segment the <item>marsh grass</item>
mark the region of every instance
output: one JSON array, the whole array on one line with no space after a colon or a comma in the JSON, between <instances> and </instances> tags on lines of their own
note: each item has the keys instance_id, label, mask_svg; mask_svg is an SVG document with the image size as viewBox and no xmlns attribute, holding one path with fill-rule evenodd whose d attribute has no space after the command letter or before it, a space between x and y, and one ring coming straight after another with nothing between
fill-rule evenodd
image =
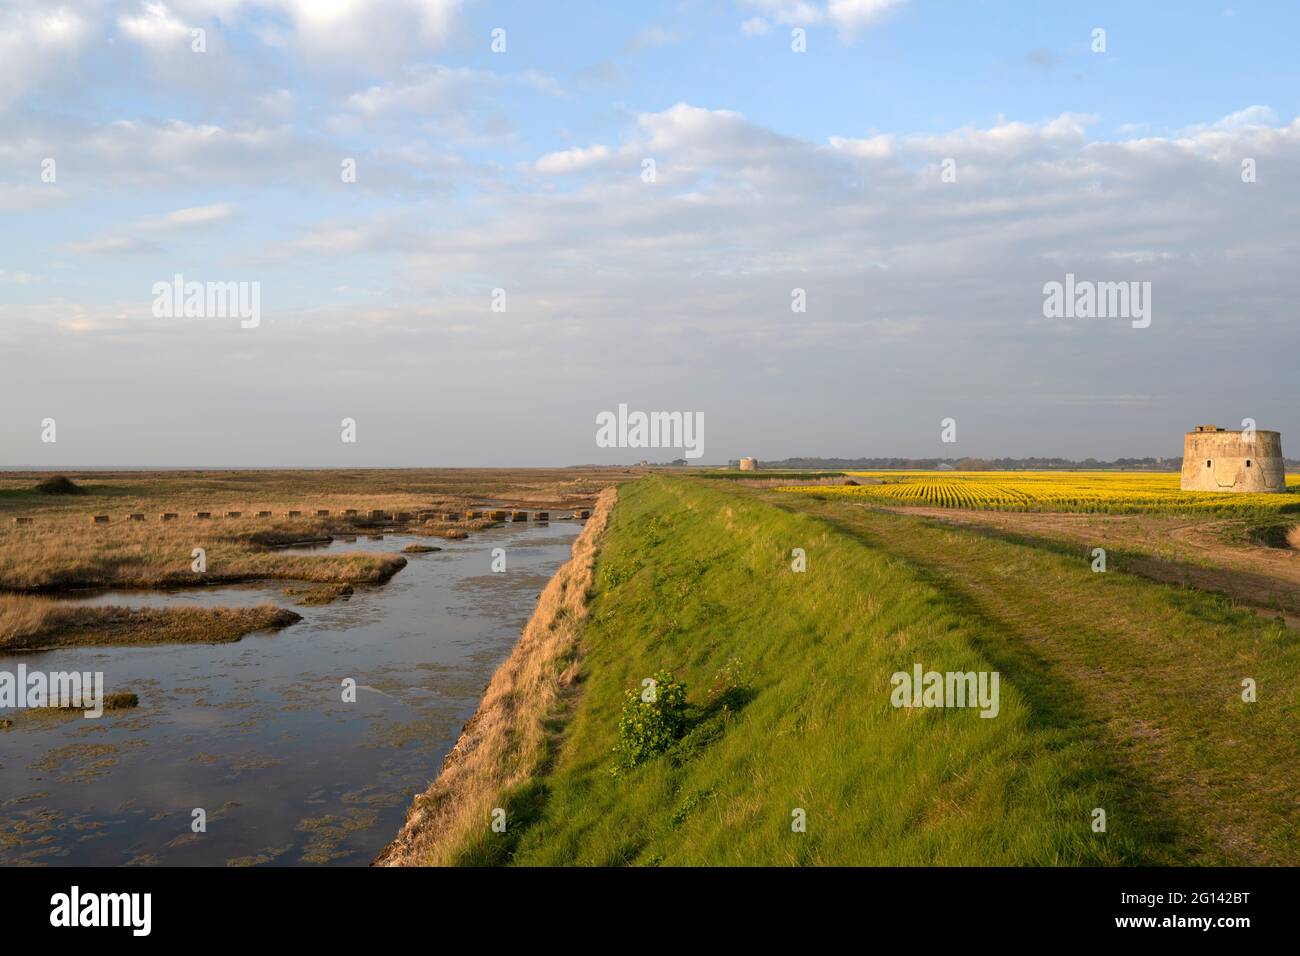
<instances>
[{"instance_id":1,"label":"marsh grass","mask_svg":"<svg viewBox=\"0 0 1300 956\"><path fill-rule=\"evenodd\" d=\"M354 592L353 586L346 584L328 584L305 588L292 587L283 589L287 595L299 597L297 604L305 606L324 606L332 603L337 599L350 597Z\"/></svg>"},{"instance_id":2,"label":"marsh grass","mask_svg":"<svg viewBox=\"0 0 1300 956\"><path fill-rule=\"evenodd\" d=\"M278 517L283 511L329 509L336 515L351 507L366 515L372 509L416 511L421 508L464 510L483 500L507 500L529 508L562 508L592 501L602 488L637 477L628 469L331 469L309 470L117 471L70 472L66 474L89 494L61 500L35 492L35 484L52 476L42 472L7 472L0 475L0 518L28 513L30 508L74 510L80 515L91 506L118 514L143 511L154 521L159 510L188 514L202 509L213 512L272 510Z\"/></svg>"},{"instance_id":3,"label":"marsh grass","mask_svg":"<svg viewBox=\"0 0 1300 956\"><path fill-rule=\"evenodd\" d=\"M283 527L267 530L252 519L181 520L169 522L121 522L104 526L90 526L68 515L45 517L35 525L12 529L0 535L0 590L39 592L89 588L157 588L193 586L261 579L293 579L319 583L382 583L406 566L401 556L358 552L334 555L288 555L268 546L266 537L255 540L255 535L269 533L286 542L329 539L332 526L315 520L303 521L292 533ZM191 570L193 548L205 549L207 570L201 573Z\"/></svg>"},{"instance_id":4,"label":"marsh grass","mask_svg":"<svg viewBox=\"0 0 1300 956\"><path fill-rule=\"evenodd\" d=\"M139 696L133 692L122 691L109 693L103 696L102 705L104 711L113 711L134 709L139 706ZM70 703L53 709L69 711L81 713L85 709L83 704L76 704Z\"/></svg>"},{"instance_id":5,"label":"marsh grass","mask_svg":"<svg viewBox=\"0 0 1300 956\"><path fill-rule=\"evenodd\" d=\"M286 627L302 619L297 613L268 605L246 608L136 608L80 605L44 597L0 594L0 653L39 650L69 646L136 645L179 643L229 643L257 631Z\"/></svg>"},{"instance_id":6,"label":"marsh grass","mask_svg":"<svg viewBox=\"0 0 1300 956\"><path fill-rule=\"evenodd\" d=\"M284 555L277 548L394 526L365 517L373 510L416 514L421 510L465 511L486 500L507 499L529 508L587 506L600 488L633 476L599 469L154 472L98 472L73 475L86 495L43 495L33 489L45 476L38 473L8 473L0 477L0 591L47 591L97 587L158 588L263 579L294 579L320 583L383 583L404 566L404 559L391 555ZM491 525L490 519L421 524L414 519L403 530L431 536L459 537ZM208 571L201 576L190 571L192 548L206 549ZM109 524L89 525L88 514L109 514ZM189 517L199 511L215 516L205 521ZM18 516L33 518L32 525L15 525ZM163 512L181 515L177 520L160 521ZM272 511L274 518L256 519L257 511ZM133 513L146 515L144 522L126 520ZM332 512L329 518L313 517L318 509ZM288 511L300 511L304 517L284 518ZM219 517L229 512L241 512L240 518Z\"/></svg>"}]
</instances>

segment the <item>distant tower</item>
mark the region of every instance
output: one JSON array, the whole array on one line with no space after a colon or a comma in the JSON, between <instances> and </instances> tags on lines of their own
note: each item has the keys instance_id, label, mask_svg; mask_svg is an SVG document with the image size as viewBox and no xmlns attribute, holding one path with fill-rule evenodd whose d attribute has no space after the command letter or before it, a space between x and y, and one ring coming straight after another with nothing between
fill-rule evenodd
<instances>
[{"instance_id":1,"label":"distant tower","mask_svg":"<svg viewBox=\"0 0 1300 956\"><path fill-rule=\"evenodd\" d=\"M1284 464L1279 431L1255 430L1253 442L1248 441L1244 431L1221 429L1212 425L1201 425L1185 435L1184 456L1181 474L1182 490L1227 492L1282 493L1286 491Z\"/></svg>"},{"instance_id":2,"label":"distant tower","mask_svg":"<svg viewBox=\"0 0 1300 956\"><path fill-rule=\"evenodd\" d=\"M743 471L753 471L758 469L758 462L756 458L750 457L740 458L739 465L739 469Z\"/></svg>"}]
</instances>

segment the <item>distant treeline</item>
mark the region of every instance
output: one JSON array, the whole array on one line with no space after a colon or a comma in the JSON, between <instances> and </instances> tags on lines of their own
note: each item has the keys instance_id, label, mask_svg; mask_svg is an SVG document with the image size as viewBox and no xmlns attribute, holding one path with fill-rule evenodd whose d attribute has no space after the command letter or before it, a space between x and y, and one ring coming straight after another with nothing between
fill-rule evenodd
<instances>
[{"instance_id":1,"label":"distant treeline","mask_svg":"<svg viewBox=\"0 0 1300 956\"><path fill-rule=\"evenodd\" d=\"M1114 469L1164 472L1181 470L1182 456L1161 458L1119 458L1112 461L1092 459L1074 460L1055 457L1047 458L922 458L789 458L778 461L761 460L762 469L900 470L932 470L945 466L964 471L1001 470L1081 470ZM1300 461L1284 459L1287 471L1300 470Z\"/></svg>"}]
</instances>

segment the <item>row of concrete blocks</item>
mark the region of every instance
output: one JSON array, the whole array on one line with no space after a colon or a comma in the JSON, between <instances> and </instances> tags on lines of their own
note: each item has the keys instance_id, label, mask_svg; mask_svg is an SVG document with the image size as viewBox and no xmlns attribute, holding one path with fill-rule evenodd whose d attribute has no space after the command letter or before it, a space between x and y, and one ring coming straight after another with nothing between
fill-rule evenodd
<instances>
[{"instance_id":1,"label":"row of concrete blocks","mask_svg":"<svg viewBox=\"0 0 1300 956\"><path fill-rule=\"evenodd\" d=\"M519 510L503 510L452 512L438 512L430 510L422 510L414 513L415 518L420 520L439 519L452 522L461 520L462 516L467 520L476 520L486 518L497 521L527 522L530 518L530 512ZM407 522L413 519L412 513L371 510L369 514L369 519L400 522ZM536 511L531 513L532 521L550 521L549 511ZM93 524L110 524L110 515L92 515L89 520ZM213 512L200 511L192 513L191 518L198 520L213 519ZM590 517L590 509L576 509L572 515L573 519L586 519ZM305 513L297 510L282 511L283 518L301 518ZM160 514L160 521L169 521L179 519L179 513L164 512ZM133 513L128 515L128 521L141 522L146 520L145 513ZM28 517L17 517L14 523L18 525L31 525L35 519ZM268 518L274 516L271 511L249 512L251 517ZM240 511L226 511L224 517L234 519L241 518L245 514ZM322 509L314 512L314 518L331 517L331 511ZM339 513L344 516L353 517L360 515L357 509L348 509Z\"/></svg>"}]
</instances>

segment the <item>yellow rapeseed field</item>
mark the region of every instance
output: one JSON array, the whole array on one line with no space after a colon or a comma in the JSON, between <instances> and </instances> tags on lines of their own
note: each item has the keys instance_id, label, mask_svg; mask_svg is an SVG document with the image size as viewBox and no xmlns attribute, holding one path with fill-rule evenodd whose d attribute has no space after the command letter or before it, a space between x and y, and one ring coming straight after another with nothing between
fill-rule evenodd
<instances>
[{"instance_id":1,"label":"yellow rapeseed field","mask_svg":"<svg viewBox=\"0 0 1300 956\"><path fill-rule=\"evenodd\" d=\"M864 484L843 486L784 486L780 491L873 499L887 504L1014 511L1056 511L1116 513L1157 512L1185 512L1221 514L1267 514L1300 509L1300 476L1288 475L1288 494L1252 494L1181 491L1179 473L1079 471L995 472L868 471L847 473Z\"/></svg>"}]
</instances>

